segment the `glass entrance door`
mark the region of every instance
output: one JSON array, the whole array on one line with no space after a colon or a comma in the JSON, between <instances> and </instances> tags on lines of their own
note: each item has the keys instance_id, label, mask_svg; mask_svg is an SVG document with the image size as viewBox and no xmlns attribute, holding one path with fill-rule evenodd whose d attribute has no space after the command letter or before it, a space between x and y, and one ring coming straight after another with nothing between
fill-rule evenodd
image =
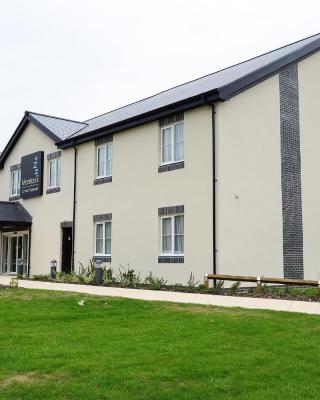
<instances>
[{"instance_id":1,"label":"glass entrance door","mask_svg":"<svg viewBox=\"0 0 320 400\"><path fill-rule=\"evenodd\" d=\"M10 257L9 250L9 239L7 236L3 236L2 251L2 273L4 274L8 274L9 264Z\"/></svg>"},{"instance_id":2,"label":"glass entrance door","mask_svg":"<svg viewBox=\"0 0 320 400\"><path fill-rule=\"evenodd\" d=\"M24 233L20 233L16 234L4 234L2 244L2 255L3 253L2 261L2 274L10 274L14 275L17 274L18 268L18 264L21 263L23 264L23 273L26 274L27 273L28 259L28 234Z\"/></svg>"},{"instance_id":3,"label":"glass entrance door","mask_svg":"<svg viewBox=\"0 0 320 400\"><path fill-rule=\"evenodd\" d=\"M17 253L17 237L11 237L10 240L10 253L9 272L11 274L16 274L17 272L17 264L18 260Z\"/></svg>"}]
</instances>

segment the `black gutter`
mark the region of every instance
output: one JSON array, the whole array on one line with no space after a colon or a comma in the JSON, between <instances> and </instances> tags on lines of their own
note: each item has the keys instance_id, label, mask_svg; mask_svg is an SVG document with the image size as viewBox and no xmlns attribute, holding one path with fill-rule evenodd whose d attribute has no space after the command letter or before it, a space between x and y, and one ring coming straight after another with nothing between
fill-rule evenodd
<instances>
[{"instance_id":1,"label":"black gutter","mask_svg":"<svg viewBox=\"0 0 320 400\"><path fill-rule=\"evenodd\" d=\"M213 274L217 274L216 255L217 251L216 246L216 146L215 123L215 105L211 103L212 113L212 186L212 196L213 218ZM216 287L216 280L214 280L214 287Z\"/></svg>"},{"instance_id":2,"label":"black gutter","mask_svg":"<svg viewBox=\"0 0 320 400\"><path fill-rule=\"evenodd\" d=\"M225 101L247 89L269 78L280 71L283 68L288 66L293 63L299 62L304 59L314 54L319 51L320 47L320 39L317 39L309 44L274 61L230 83L226 85L219 88L219 96L221 101Z\"/></svg>"},{"instance_id":3,"label":"black gutter","mask_svg":"<svg viewBox=\"0 0 320 400\"><path fill-rule=\"evenodd\" d=\"M115 123L107 127L100 128L83 134L78 137L70 138L56 143L57 147L62 149L72 147L76 144L80 144L103 137L107 135L122 131L131 128L150 122L157 120L162 117L172 114L181 112L208 104L218 100L218 91L214 90L194 97L187 100L164 107L157 110L153 110L144 114L139 114L139 115L123 121Z\"/></svg>"},{"instance_id":4,"label":"black gutter","mask_svg":"<svg viewBox=\"0 0 320 400\"><path fill-rule=\"evenodd\" d=\"M301 60L319 51L320 47L320 38L309 44L278 59L240 78L233 81L229 84L220 87L175 103L139 115L113 124L106 127L99 128L75 137L64 140L56 143L59 148L63 148L72 147L74 143L78 144L93 140L103 136L121 131L156 120L171 113L177 113L201 106L205 104L209 105L217 101L225 101L247 89L277 73L280 69L293 63Z\"/></svg>"},{"instance_id":5,"label":"black gutter","mask_svg":"<svg viewBox=\"0 0 320 400\"><path fill-rule=\"evenodd\" d=\"M72 244L72 250L71 267L71 271L74 271L75 257L75 241L76 213L76 203L77 203L76 199L77 179L77 160L78 152L77 148L73 145L74 151L74 172L73 193L73 217Z\"/></svg>"}]
</instances>

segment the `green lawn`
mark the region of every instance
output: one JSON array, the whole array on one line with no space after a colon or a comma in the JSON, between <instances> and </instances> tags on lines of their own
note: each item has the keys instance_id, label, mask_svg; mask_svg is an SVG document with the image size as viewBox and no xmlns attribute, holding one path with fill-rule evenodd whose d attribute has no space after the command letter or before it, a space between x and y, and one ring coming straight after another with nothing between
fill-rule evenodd
<instances>
[{"instance_id":1,"label":"green lawn","mask_svg":"<svg viewBox=\"0 0 320 400\"><path fill-rule=\"evenodd\" d=\"M319 399L320 375L320 317L308 315L178 304L138 301L114 298L105 298L86 295L17 289L0 289L0 400L86 399L153 400L174 399L237 399L300 400ZM76 304L80 299L86 299L84 308Z\"/></svg>"}]
</instances>

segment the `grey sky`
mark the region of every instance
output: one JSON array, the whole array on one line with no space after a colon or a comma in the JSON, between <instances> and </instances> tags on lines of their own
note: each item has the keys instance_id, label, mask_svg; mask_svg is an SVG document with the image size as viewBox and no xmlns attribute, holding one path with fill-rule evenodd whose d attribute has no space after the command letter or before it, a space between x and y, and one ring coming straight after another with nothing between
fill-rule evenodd
<instances>
[{"instance_id":1,"label":"grey sky","mask_svg":"<svg viewBox=\"0 0 320 400\"><path fill-rule=\"evenodd\" d=\"M0 150L2 150L27 110L78 120L84 120L235 63L319 32L320 4L318 0L270 0L266 1L232 0L199 0L191 2L187 0L84 1L80 0L1 0L0 27L0 117L1 121Z\"/></svg>"}]
</instances>

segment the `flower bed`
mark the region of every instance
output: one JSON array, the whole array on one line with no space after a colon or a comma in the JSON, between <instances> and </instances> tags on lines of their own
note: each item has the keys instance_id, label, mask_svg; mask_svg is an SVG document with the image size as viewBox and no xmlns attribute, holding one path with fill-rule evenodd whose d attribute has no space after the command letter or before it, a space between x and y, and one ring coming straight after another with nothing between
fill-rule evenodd
<instances>
[{"instance_id":1,"label":"flower bed","mask_svg":"<svg viewBox=\"0 0 320 400\"><path fill-rule=\"evenodd\" d=\"M121 265L116 272L111 268L103 270L103 285L109 287L168 291L190 293L211 294L216 295L263 298L288 300L320 302L319 291L315 288L303 288L277 287L264 285L258 289L254 287L247 288L241 287L240 282L236 282L229 288L224 288L224 281L218 281L215 287L207 289L197 281L196 282L192 272L186 285L180 283L169 285L164 278L155 276L150 272L148 276L144 279L141 278L141 274L129 267L125 268ZM54 278L47 274L43 275L34 275L31 277L23 278L38 281L42 281L62 283L94 285L96 280L96 272L94 264L91 260L89 264L86 268L81 264L79 273L64 273L58 272Z\"/></svg>"}]
</instances>

